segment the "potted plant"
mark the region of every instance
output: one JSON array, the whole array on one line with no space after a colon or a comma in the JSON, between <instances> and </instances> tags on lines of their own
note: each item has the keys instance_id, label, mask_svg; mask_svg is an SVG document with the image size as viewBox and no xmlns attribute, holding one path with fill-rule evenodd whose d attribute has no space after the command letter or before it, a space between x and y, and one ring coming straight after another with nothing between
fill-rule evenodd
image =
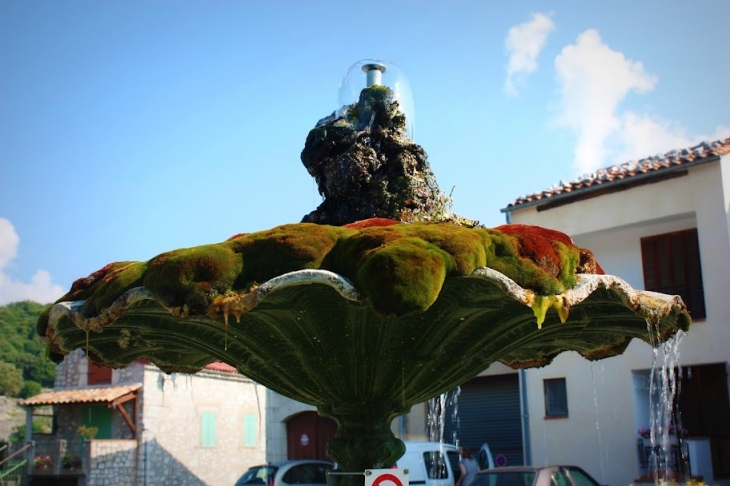
<instances>
[{"instance_id":1,"label":"potted plant","mask_svg":"<svg viewBox=\"0 0 730 486\"><path fill-rule=\"evenodd\" d=\"M96 427L82 425L77 428L77 433L83 438L87 440L93 440L95 436L96 436L98 432L98 428Z\"/></svg>"},{"instance_id":2,"label":"potted plant","mask_svg":"<svg viewBox=\"0 0 730 486\"><path fill-rule=\"evenodd\" d=\"M53 465L53 459L51 455L47 454L40 454L35 456L33 463L35 468L41 470L45 470L52 469Z\"/></svg>"},{"instance_id":3,"label":"potted plant","mask_svg":"<svg viewBox=\"0 0 730 486\"><path fill-rule=\"evenodd\" d=\"M62 458L62 462L63 468L69 470L80 469L82 465L81 457L77 454L73 454L67 451Z\"/></svg>"}]
</instances>

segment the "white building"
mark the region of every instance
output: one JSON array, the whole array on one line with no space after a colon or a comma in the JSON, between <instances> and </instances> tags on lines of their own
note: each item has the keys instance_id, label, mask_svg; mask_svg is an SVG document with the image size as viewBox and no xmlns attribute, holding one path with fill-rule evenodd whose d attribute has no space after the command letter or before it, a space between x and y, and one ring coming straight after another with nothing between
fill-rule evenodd
<instances>
[{"instance_id":1,"label":"white building","mask_svg":"<svg viewBox=\"0 0 730 486\"><path fill-rule=\"evenodd\" d=\"M730 139L603 169L569 183L562 183L540 193L522 197L503 209L510 223L532 224L559 230L571 236L578 246L590 249L607 274L619 276L635 288L682 295L693 318L693 325L680 344L680 363L684 372L678 401L682 424L692 439L690 460L696 473L703 474L708 484L730 479L730 399L728 395L728 363L730 356L730 179ZM581 466L606 485L627 485L646 472L638 429L650 426L648 382L653 353L650 345L634 340L621 356L591 363L574 353L563 353L550 366L524 372L528 421L525 452L532 464L567 463Z\"/></svg>"}]
</instances>

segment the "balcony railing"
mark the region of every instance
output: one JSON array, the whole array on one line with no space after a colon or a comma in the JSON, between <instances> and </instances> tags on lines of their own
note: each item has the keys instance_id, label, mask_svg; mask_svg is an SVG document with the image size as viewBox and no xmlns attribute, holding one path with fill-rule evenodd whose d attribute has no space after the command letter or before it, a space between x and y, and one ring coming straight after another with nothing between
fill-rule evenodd
<instances>
[{"instance_id":1,"label":"balcony railing","mask_svg":"<svg viewBox=\"0 0 730 486\"><path fill-rule=\"evenodd\" d=\"M90 441L68 441L59 439L51 440L41 440L32 442L28 455L28 474L35 475L88 475L88 466L90 462Z\"/></svg>"}]
</instances>

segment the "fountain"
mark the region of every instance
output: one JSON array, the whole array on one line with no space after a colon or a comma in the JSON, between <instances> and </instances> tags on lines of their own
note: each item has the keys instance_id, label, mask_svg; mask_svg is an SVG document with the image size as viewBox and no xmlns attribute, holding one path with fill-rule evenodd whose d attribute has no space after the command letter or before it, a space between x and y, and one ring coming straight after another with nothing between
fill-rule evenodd
<instances>
[{"instance_id":1,"label":"fountain","mask_svg":"<svg viewBox=\"0 0 730 486\"><path fill-rule=\"evenodd\" d=\"M317 406L319 414L334 418L339 428L326 453L347 473L391 466L404 452L404 444L391 433L390 422L417 404L452 389L498 361L515 368L544 366L562 351L575 350L591 361L622 353L634 337L657 345L691 324L680 297L635 290L619 278L604 275L589 250L577 248L566 235L539 227L508 225L490 229L449 212L449 199L439 190L422 148L410 140L399 87L380 84L394 68L384 62L364 61L350 71L365 71L368 83L357 99L324 119L309 133L301 159L326 199L300 223L235 236L221 243L171 251L144 262L116 262L80 280L38 321L38 332L46 338L54 361L81 347L97 365L119 368L145 357L167 372L195 372L214 361L226 362L248 377L292 399ZM363 484L363 475L343 475L342 484Z\"/></svg>"}]
</instances>

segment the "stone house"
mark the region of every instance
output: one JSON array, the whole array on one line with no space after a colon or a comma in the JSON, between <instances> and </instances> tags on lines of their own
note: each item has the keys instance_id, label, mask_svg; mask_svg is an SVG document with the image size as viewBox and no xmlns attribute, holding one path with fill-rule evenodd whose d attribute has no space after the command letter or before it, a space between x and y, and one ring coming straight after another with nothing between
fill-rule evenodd
<instances>
[{"instance_id":1,"label":"stone house","mask_svg":"<svg viewBox=\"0 0 730 486\"><path fill-rule=\"evenodd\" d=\"M175 486L231 485L252 465L290 458L323 458L325 444L334 433L334 424L318 416L312 407L288 399L259 385L222 363L213 363L197 374L166 374L145 360L138 360L125 369L113 370L94 366L81 350L71 354L58 366L53 390L20 402L27 410L27 424L43 418L43 410L53 410L51 434L27 434L27 441L33 440L27 471L32 484ZM98 430L94 438L85 437L84 427L93 427Z\"/></svg>"},{"instance_id":2,"label":"stone house","mask_svg":"<svg viewBox=\"0 0 730 486\"><path fill-rule=\"evenodd\" d=\"M660 457L661 467L679 468L688 458L692 475L702 475L707 484L730 484L730 404L728 389L728 363L730 359L730 300L726 289L730 288L730 138L603 169L570 182L563 182L542 192L521 197L503 209L509 222L537 225L562 231L571 236L577 245L592 250L605 272L622 278L635 288L681 295L692 315L693 325L679 345L679 394L671 409L672 420L687 431L681 442L673 435L669 457ZM651 364L656 355L648 344L633 340L623 355L592 363L573 353L564 353L544 368L523 372L524 454L533 464L570 463L584 467L603 484L631 484L649 471L651 447L637 431L652 426L649 411L652 383Z\"/></svg>"}]
</instances>

